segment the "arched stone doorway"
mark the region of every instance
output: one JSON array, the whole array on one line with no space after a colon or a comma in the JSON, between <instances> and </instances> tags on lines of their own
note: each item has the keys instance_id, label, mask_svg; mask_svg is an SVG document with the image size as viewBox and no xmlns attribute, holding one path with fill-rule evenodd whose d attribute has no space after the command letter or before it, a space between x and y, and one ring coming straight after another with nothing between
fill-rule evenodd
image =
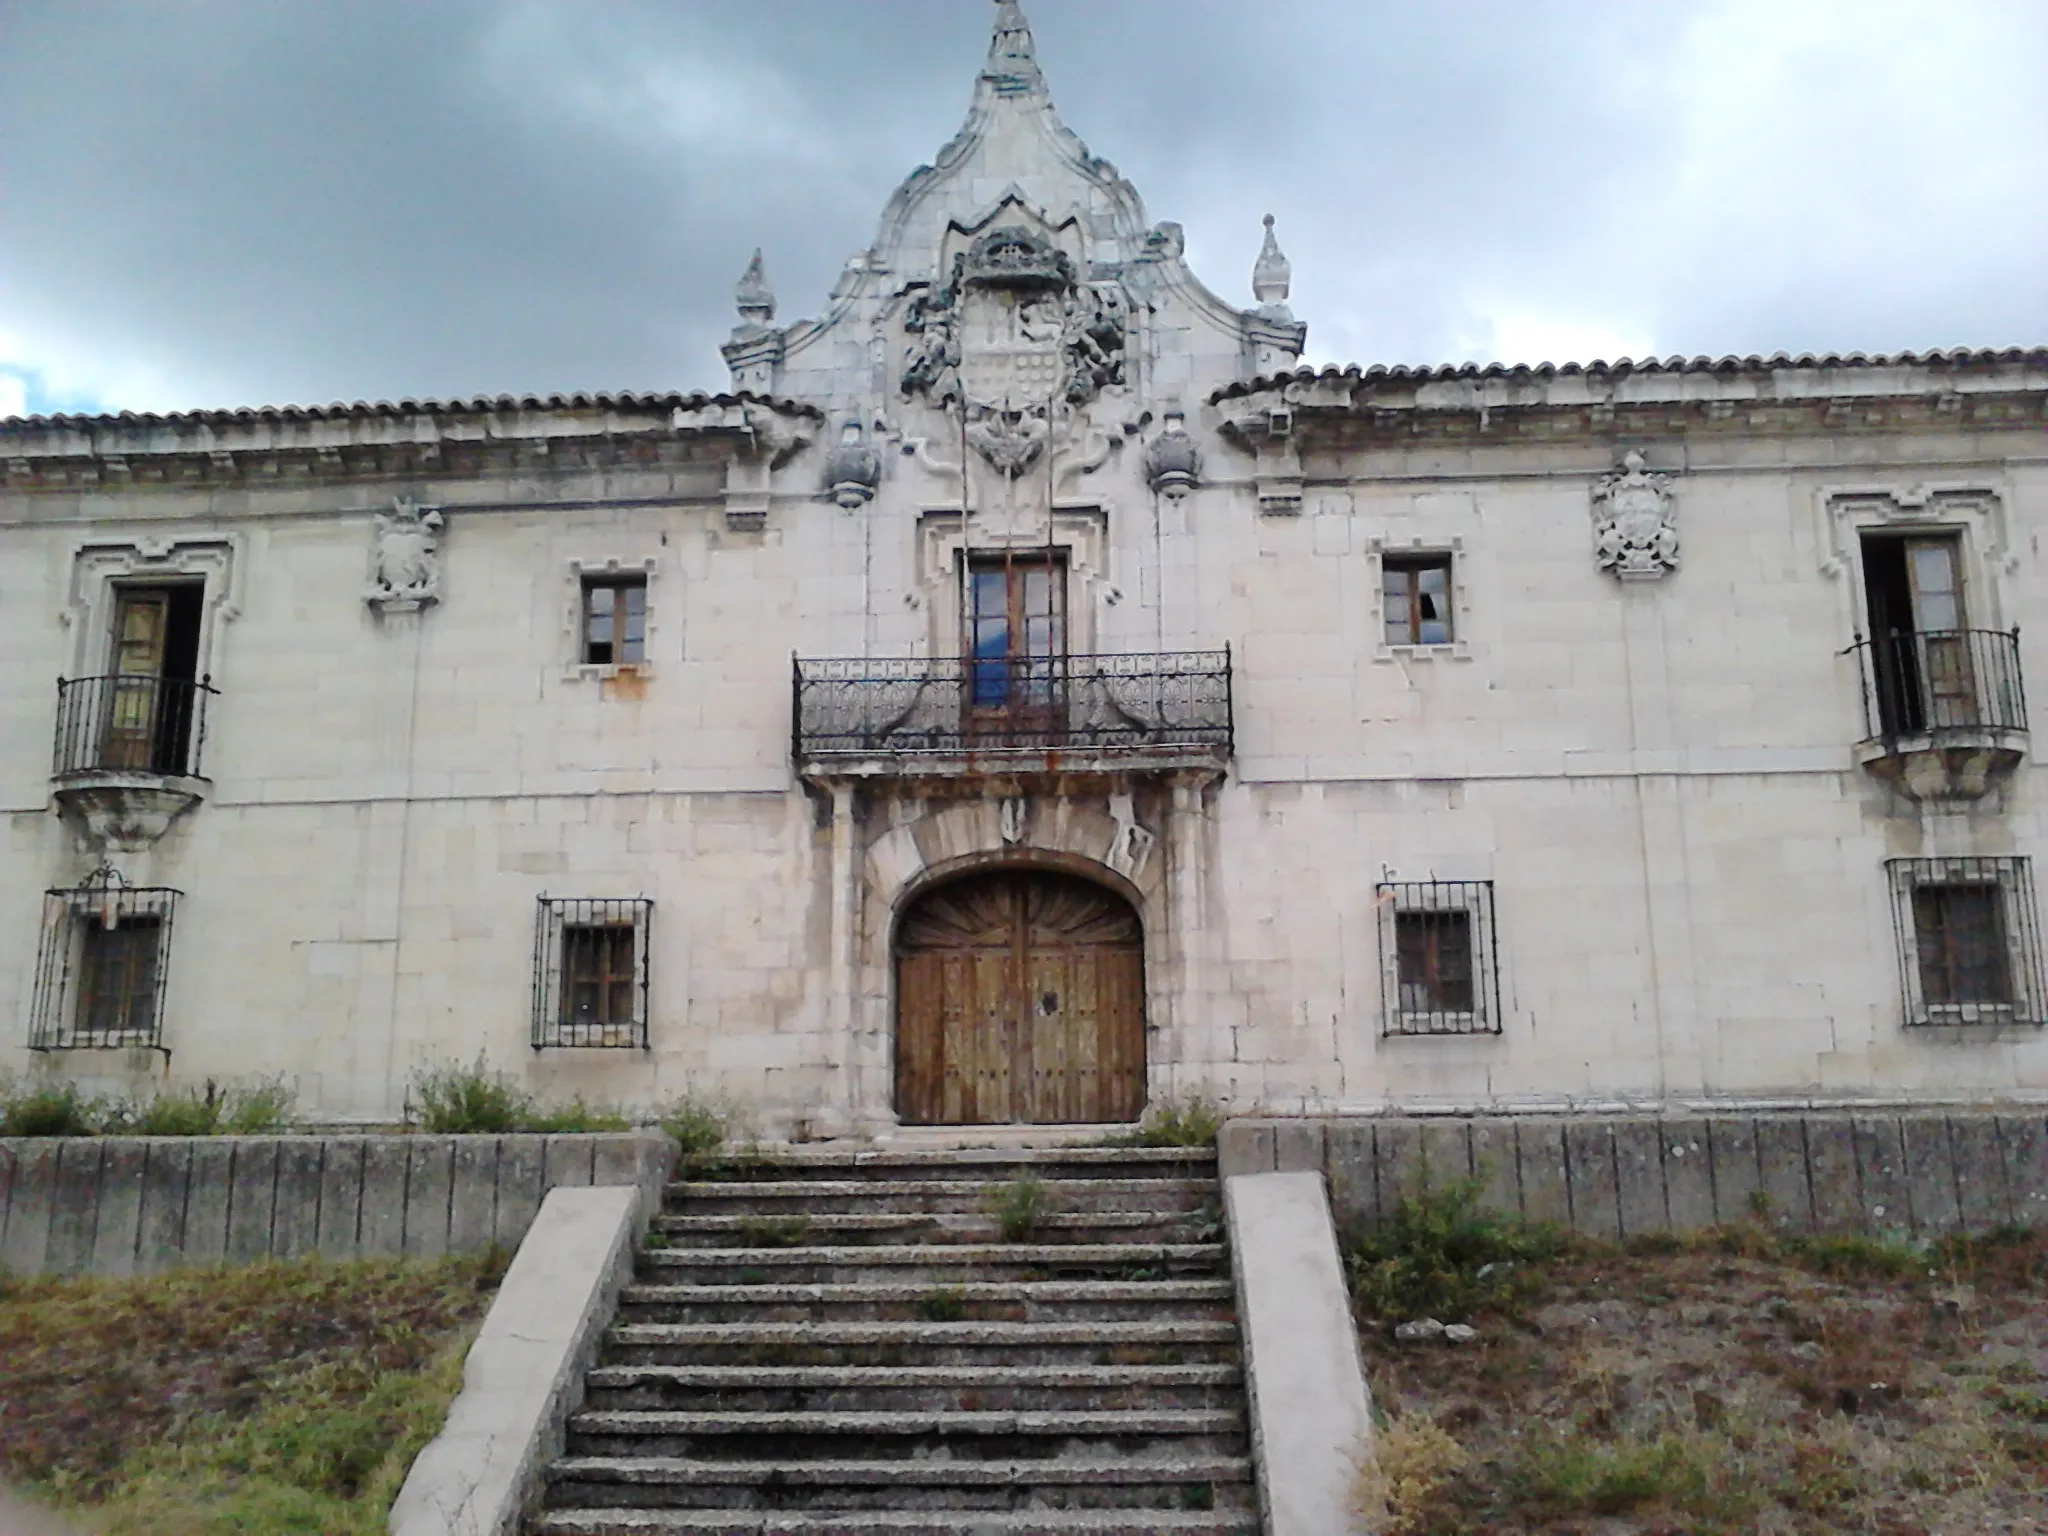
<instances>
[{"instance_id":1,"label":"arched stone doorway","mask_svg":"<svg viewBox=\"0 0 2048 1536\"><path fill-rule=\"evenodd\" d=\"M1004 868L954 878L917 897L902 915L896 935L896 1108L902 1124L1080 1123L1121 1122L1138 1119L1145 1101L1145 998L1142 927L1137 913L1123 897L1084 878L1044 869Z\"/></svg>"}]
</instances>

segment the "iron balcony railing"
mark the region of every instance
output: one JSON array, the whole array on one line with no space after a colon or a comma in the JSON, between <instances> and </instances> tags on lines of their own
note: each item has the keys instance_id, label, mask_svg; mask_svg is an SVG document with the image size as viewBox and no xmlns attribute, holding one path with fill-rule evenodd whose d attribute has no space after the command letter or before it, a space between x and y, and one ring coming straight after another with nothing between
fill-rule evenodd
<instances>
[{"instance_id":1,"label":"iron balcony railing","mask_svg":"<svg viewBox=\"0 0 2048 1536\"><path fill-rule=\"evenodd\" d=\"M1865 721L1865 740L1875 742L1991 731L2025 732L2027 725L2017 628L2011 631L1973 630L1898 632L1856 641L1849 649L1858 657Z\"/></svg>"},{"instance_id":2,"label":"iron balcony railing","mask_svg":"<svg viewBox=\"0 0 2048 1536\"><path fill-rule=\"evenodd\" d=\"M794 660L793 751L798 762L826 757L913 754L968 754L993 751L1141 752L1179 749L1229 754L1233 733L1230 651L1017 658L842 658Z\"/></svg>"},{"instance_id":3,"label":"iron balcony railing","mask_svg":"<svg viewBox=\"0 0 2048 1536\"><path fill-rule=\"evenodd\" d=\"M115 675L58 680L58 710L53 772L56 777L103 771L146 773L170 777L199 777L208 697L217 694L208 679L193 680L144 675Z\"/></svg>"}]
</instances>

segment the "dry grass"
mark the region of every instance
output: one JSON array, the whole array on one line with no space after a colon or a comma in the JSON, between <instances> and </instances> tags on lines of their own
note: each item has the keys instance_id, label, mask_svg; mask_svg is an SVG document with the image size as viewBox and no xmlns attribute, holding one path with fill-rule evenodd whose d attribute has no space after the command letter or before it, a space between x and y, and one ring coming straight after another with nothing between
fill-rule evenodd
<instances>
[{"instance_id":1,"label":"dry grass","mask_svg":"<svg viewBox=\"0 0 2048 1536\"><path fill-rule=\"evenodd\" d=\"M247 1532L340 1536L382 1531L384 1513L412 1458L437 1427L460 1382L461 1354L503 1266L495 1257L431 1263L275 1264L186 1272L148 1279L12 1281L0 1293L0 1476L53 1503L89 1511L92 1525L110 1536L219 1536Z\"/></svg>"},{"instance_id":2,"label":"dry grass","mask_svg":"<svg viewBox=\"0 0 2048 1536\"><path fill-rule=\"evenodd\" d=\"M1394 1346L1385 1323L1361 1308L1361 1332L1383 1424L1380 1479L1361 1491L1385 1510L1389 1536L1731 1536L1781 1532L1786 1536L2041 1536L2048 1507L2048 1240L2018 1233L1918 1250L1853 1238L1791 1242L1746 1228L1642 1245L1645 1251L1577 1248L1547 1266L1507 1308L1480 1316L1481 1344L1464 1348Z\"/></svg>"}]
</instances>

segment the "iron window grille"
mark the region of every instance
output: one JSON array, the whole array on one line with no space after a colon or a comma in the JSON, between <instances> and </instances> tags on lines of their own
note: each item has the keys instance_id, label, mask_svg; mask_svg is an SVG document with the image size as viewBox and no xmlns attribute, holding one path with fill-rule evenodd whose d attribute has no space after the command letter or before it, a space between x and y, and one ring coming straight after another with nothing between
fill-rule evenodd
<instances>
[{"instance_id":1,"label":"iron window grille","mask_svg":"<svg viewBox=\"0 0 2048 1536\"><path fill-rule=\"evenodd\" d=\"M162 1050L164 1002L174 911L180 892L170 888L130 886L118 871L103 865L76 888L47 890L31 1013L30 1048L38 1051L136 1048Z\"/></svg>"},{"instance_id":2,"label":"iron window grille","mask_svg":"<svg viewBox=\"0 0 2048 1536\"><path fill-rule=\"evenodd\" d=\"M1383 882L1376 887L1376 909L1379 913L1382 969L1383 1035L1468 1035L1501 1033L1501 1013L1498 994L1498 961L1492 881Z\"/></svg>"},{"instance_id":3,"label":"iron window grille","mask_svg":"<svg viewBox=\"0 0 2048 1536\"><path fill-rule=\"evenodd\" d=\"M1906 1024L1910 1026L2041 1025L2046 1018L2040 932L2028 858L2021 857L1954 857L1888 860Z\"/></svg>"},{"instance_id":4,"label":"iron window grille","mask_svg":"<svg viewBox=\"0 0 2048 1536\"><path fill-rule=\"evenodd\" d=\"M543 894L539 899L534 960L532 1048L649 1048L650 928L653 902L645 898L551 898Z\"/></svg>"}]
</instances>

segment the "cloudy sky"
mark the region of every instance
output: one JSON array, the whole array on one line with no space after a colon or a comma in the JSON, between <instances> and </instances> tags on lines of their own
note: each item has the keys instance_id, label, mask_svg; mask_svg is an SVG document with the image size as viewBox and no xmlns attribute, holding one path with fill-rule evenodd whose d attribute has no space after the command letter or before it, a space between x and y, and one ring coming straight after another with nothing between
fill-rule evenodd
<instances>
[{"instance_id":1,"label":"cloudy sky","mask_svg":"<svg viewBox=\"0 0 2048 1536\"><path fill-rule=\"evenodd\" d=\"M993 9L974 0L0 0L0 412L189 407L508 392L721 387L731 285L754 245L764 246L784 321L813 313L898 180L959 126ZM1246 304L1262 212L1276 214L1314 362L1581 361L1627 355L2048 344L2048 0L1025 0L1064 119L1139 186L1152 218L1181 221L1196 270L1225 297Z\"/></svg>"}]
</instances>

